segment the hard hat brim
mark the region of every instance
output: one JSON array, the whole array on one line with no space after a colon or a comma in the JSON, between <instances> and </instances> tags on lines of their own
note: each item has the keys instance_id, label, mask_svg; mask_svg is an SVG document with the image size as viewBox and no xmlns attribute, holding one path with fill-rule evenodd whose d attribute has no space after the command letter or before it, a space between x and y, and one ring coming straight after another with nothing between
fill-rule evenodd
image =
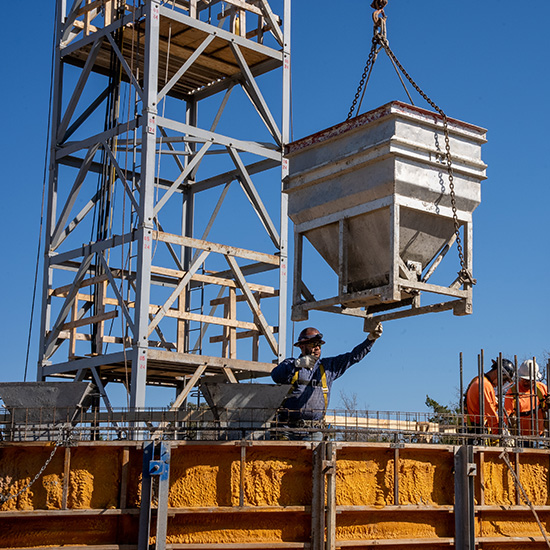
<instances>
[{"instance_id":1,"label":"hard hat brim","mask_svg":"<svg viewBox=\"0 0 550 550\"><path fill-rule=\"evenodd\" d=\"M305 339L298 341L292 345L299 347L306 344L316 342L314 343L318 343L321 345L325 344L325 341L320 338L316 337L312 337L312 338Z\"/></svg>"}]
</instances>

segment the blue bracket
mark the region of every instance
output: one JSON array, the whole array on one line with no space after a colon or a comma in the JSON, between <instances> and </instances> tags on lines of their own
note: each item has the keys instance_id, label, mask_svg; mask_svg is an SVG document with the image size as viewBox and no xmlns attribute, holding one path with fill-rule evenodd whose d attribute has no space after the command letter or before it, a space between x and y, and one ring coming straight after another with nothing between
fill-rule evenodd
<instances>
[{"instance_id":1,"label":"blue bracket","mask_svg":"<svg viewBox=\"0 0 550 550\"><path fill-rule=\"evenodd\" d=\"M167 465L164 461L158 460L153 460L149 462L149 474L153 476L158 476L156 475L162 476L165 472L167 469Z\"/></svg>"},{"instance_id":2,"label":"blue bracket","mask_svg":"<svg viewBox=\"0 0 550 550\"><path fill-rule=\"evenodd\" d=\"M161 442L160 456L160 460L151 460L149 463L149 475L154 476L159 476L159 479L162 481L168 480L169 476L170 452L169 447L165 444Z\"/></svg>"}]
</instances>

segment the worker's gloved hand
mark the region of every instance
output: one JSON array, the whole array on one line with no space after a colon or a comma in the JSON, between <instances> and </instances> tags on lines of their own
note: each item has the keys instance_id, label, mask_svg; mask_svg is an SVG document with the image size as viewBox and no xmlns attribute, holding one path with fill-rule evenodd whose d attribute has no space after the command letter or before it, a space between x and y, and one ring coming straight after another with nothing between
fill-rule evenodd
<instances>
[{"instance_id":1,"label":"worker's gloved hand","mask_svg":"<svg viewBox=\"0 0 550 550\"><path fill-rule=\"evenodd\" d=\"M368 337L371 341L375 341L377 339L381 336L383 331L383 327L381 322L378 322L376 326L371 330Z\"/></svg>"},{"instance_id":2,"label":"worker's gloved hand","mask_svg":"<svg viewBox=\"0 0 550 550\"><path fill-rule=\"evenodd\" d=\"M304 355L295 360L295 366L298 368L303 368L312 369L314 366L317 360L316 356L310 355Z\"/></svg>"}]
</instances>

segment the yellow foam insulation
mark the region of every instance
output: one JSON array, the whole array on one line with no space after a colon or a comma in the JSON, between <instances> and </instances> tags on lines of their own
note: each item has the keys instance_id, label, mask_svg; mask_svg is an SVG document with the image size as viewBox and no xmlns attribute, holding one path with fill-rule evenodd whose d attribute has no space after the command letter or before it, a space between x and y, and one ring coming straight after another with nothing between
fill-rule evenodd
<instances>
[{"instance_id":1,"label":"yellow foam insulation","mask_svg":"<svg viewBox=\"0 0 550 550\"><path fill-rule=\"evenodd\" d=\"M394 449L344 448L337 454L337 505L367 505L382 506L394 504ZM434 505L452 505L454 500L453 459L452 453L417 451L413 454L407 451L400 453L398 473L399 483L399 504Z\"/></svg>"},{"instance_id":2,"label":"yellow foam insulation","mask_svg":"<svg viewBox=\"0 0 550 550\"><path fill-rule=\"evenodd\" d=\"M234 505L232 491L232 477L238 473L240 457L240 448L231 446L199 446L192 445L175 448L171 453L169 507L203 507L226 506Z\"/></svg>"},{"instance_id":3,"label":"yellow foam insulation","mask_svg":"<svg viewBox=\"0 0 550 550\"><path fill-rule=\"evenodd\" d=\"M312 497L312 474L311 451L302 449L284 447L276 449L266 447L247 449L244 473L244 506L283 506L310 505ZM234 505L238 504L239 488L238 470L233 480L233 499Z\"/></svg>"},{"instance_id":4,"label":"yellow foam insulation","mask_svg":"<svg viewBox=\"0 0 550 550\"><path fill-rule=\"evenodd\" d=\"M454 458L453 453L421 450L401 450L399 464L399 505L411 504L422 505L452 505L454 501Z\"/></svg>"},{"instance_id":5,"label":"yellow foam insulation","mask_svg":"<svg viewBox=\"0 0 550 550\"><path fill-rule=\"evenodd\" d=\"M549 462L547 454L534 453L530 454L520 453L519 479L533 505L547 505L549 501ZM484 461L485 493L485 504L516 505L516 490L513 476L504 462L496 455L486 455ZM514 457L510 454L510 461L515 469ZM519 502L524 503L523 498Z\"/></svg>"},{"instance_id":6,"label":"yellow foam insulation","mask_svg":"<svg viewBox=\"0 0 550 550\"><path fill-rule=\"evenodd\" d=\"M29 484L45 463L54 447L46 445L42 446L8 447L0 448L0 495L14 495ZM19 496L0 505L0 511L15 510L54 509L60 508L63 488L63 459L64 453L63 449L58 449L52 460L40 478L28 489Z\"/></svg>"},{"instance_id":7,"label":"yellow foam insulation","mask_svg":"<svg viewBox=\"0 0 550 550\"><path fill-rule=\"evenodd\" d=\"M520 455L519 479L528 497L534 505L547 505L549 497L548 485L549 483L549 462L548 455L532 454L530 455Z\"/></svg>"},{"instance_id":8,"label":"yellow foam insulation","mask_svg":"<svg viewBox=\"0 0 550 550\"><path fill-rule=\"evenodd\" d=\"M416 512L370 512L366 514L352 513L338 514L336 536L338 540L415 539L422 539L454 536L454 515L444 512L430 512L426 513Z\"/></svg>"},{"instance_id":9,"label":"yellow foam insulation","mask_svg":"<svg viewBox=\"0 0 550 550\"><path fill-rule=\"evenodd\" d=\"M170 523L167 538L168 543L192 544L220 543L277 542L291 541L302 542L309 541L311 520L309 515L292 513L257 513L251 512L246 514L220 514L204 516L194 515L188 515L176 517Z\"/></svg>"},{"instance_id":10,"label":"yellow foam insulation","mask_svg":"<svg viewBox=\"0 0 550 550\"><path fill-rule=\"evenodd\" d=\"M87 517L67 516L65 517L49 517L35 518L31 517L3 519L1 523L1 548L39 547L50 546L57 548L67 545L91 545L108 544L115 540L117 535L117 517L97 517L93 518Z\"/></svg>"},{"instance_id":11,"label":"yellow foam insulation","mask_svg":"<svg viewBox=\"0 0 550 550\"><path fill-rule=\"evenodd\" d=\"M170 507L193 507L238 506L240 494L240 447L220 446L213 452L212 447L190 446L183 446L173 449L171 459L171 483L169 501ZM270 447L247 448L243 475L244 499L244 506L271 506L305 505L311 503L311 459L309 450L305 451L280 447L276 450Z\"/></svg>"},{"instance_id":12,"label":"yellow foam insulation","mask_svg":"<svg viewBox=\"0 0 550 550\"><path fill-rule=\"evenodd\" d=\"M238 444L201 444L173 445L171 456L169 506L173 508L212 508L201 513L194 510L169 516L168 542L174 544L308 542L310 537L312 488L312 448L304 445L252 445L245 448L245 460L241 470L241 448ZM140 448L129 446L124 508L134 509L132 513L87 515L71 515L70 510L114 509L120 506L123 469L124 445L81 444L70 448L70 468L68 480L64 480L65 448L60 447L50 464L30 489L0 507L0 537L4 548L136 544L140 500L143 452ZM418 507L452 506L454 499L454 458L452 450L420 447L399 448L397 473L400 510L382 508L394 505L395 467L395 450L389 447L341 445L337 449L336 500L338 506L373 506L381 509L342 511L337 515L337 538L342 541L434 539L452 537L454 532L454 515L444 508L421 511ZM23 445L0 445L0 494L15 494L29 483L44 464L53 449L51 445ZM480 537L529 537L541 536L531 511L504 510L480 512L477 522ZM511 474L496 452L485 451L483 466L485 505L516 505L516 494ZM520 478L532 502L540 506L549 504L550 462L549 453L526 451L520 454ZM64 483L67 488L67 505L69 510L65 516L15 515L1 512L61 509ZM281 507L303 506L308 508L291 511L254 510L254 507ZM544 525L550 528L550 512L540 510L539 515ZM480 496L480 476L475 476L476 496ZM484 545L484 549L496 550L499 545ZM245 510L238 510L241 494Z\"/></svg>"},{"instance_id":13,"label":"yellow foam insulation","mask_svg":"<svg viewBox=\"0 0 550 550\"><path fill-rule=\"evenodd\" d=\"M390 449L374 450L366 451L362 449L349 448L339 451L337 455L337 462L336 501L337 505L377 505L381 506L393 504L394 492L394 452Z\"/></svg>"},{"instance_id":14,"label":"yellow foam insulation","mask_svg":"<svg viewBox=\"0 0 550 550\"><path fill-rule=\"evenodd\" d=\"M534 516L530 510L528 509L524 512L515 512L508 514L484 512L481 530L481 537L494 537L498 536L509 537L517 537L542 536L539 528ZM539 510L537 513L542 524L547 530L548 533L550 514Z\"/></svg>"},{"instance_id":15,"label":"yellow foam insulation","mask_svg":"<svg viewBox=\"0 0 550 550\"><path fill-rule=\"evenodd\" d=\"M485 455L485 458L483 467L485 492L484 493L485 505L492 505L498 504L502 505L512 505L516 503L515 489L513 477L506 465L495 456L489 456Z\"/></svg>"},{"instance_id":16,"label":"yellow foam insulation","mask_svg":"<svg viewBox=\"0 0 550 550\"><path fill-rule=\"evenodd\" d=\"M98 447L78 447L71 449L71 462L68 501L68 507L78 509L95 509L116 508L118 504L120 485L121 461L120 448L110 448L106 446Z\"/></svg>"}]
</instances>

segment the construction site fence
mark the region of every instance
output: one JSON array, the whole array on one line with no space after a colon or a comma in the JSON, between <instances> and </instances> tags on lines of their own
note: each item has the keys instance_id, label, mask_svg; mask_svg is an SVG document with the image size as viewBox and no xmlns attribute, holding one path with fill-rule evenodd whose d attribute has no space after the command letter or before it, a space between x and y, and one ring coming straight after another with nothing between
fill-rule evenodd
<instances>
[{"instance_id":1,"label":"construction site fence","mask_svg":"<svg viewBox=\"0 0 550 550\"><path fill-rule=\"evenodd\" d=\"M533 436L517 435L507 428L491 433L484 427L468 427L461 415L420 412L327 410L324 421L301 422L293 425L277 422L272 410L256 409L183 409L109 410L75 411L74 407L69 409L59 408L28 408L4 410L0 415L0 441L14 442L27 441L49 441L66 442L75 441L189 440L212 441L245 439L254 440L312 440L405 443L495 445L513 447L550 448L548 428L540 435ZM284 417L289 411L281 411L277 414Z\"/></svg>"}]
</instances>

